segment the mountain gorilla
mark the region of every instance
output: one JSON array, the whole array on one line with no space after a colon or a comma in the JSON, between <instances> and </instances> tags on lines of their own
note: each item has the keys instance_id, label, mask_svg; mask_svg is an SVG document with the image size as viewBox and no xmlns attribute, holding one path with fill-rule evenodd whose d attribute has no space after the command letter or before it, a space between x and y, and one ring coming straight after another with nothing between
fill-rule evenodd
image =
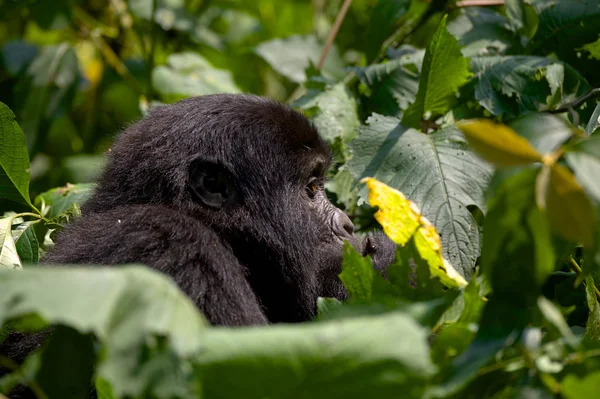
<instances>
[{"instance_id":1,"label":"mountain gorilla","mask_svg":"<svg viewBox=\"0 0 600 399\"><path fill-rule=\"evenodd\" d=\"M288 107L268 99L247 95L208 95L153 109L146 118L125 130L109 153L109 162L93 196L82 208L82 217L59 234L54 248L45 258L45 263L114 265L132 263L146 264L172 277L212 324L233 326L305 321L315 317L317 296L334 297L343 300L346 295L340 280L343 241L347 239L356 249L372 256L376 268L383 269L393 260L395 245L381 233L360 243L348 217L328 200L324 191L324 176L330 161L329 149L308 119Z\"/></svg>"}]
</instances>

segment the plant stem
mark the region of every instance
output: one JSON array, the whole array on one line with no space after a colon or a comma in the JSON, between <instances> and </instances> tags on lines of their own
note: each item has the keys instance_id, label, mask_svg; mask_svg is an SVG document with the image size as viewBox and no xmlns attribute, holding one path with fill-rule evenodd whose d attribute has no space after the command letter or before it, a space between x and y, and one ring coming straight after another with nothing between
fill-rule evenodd
<instances>
[{"instance_id":1,"label":"plant stem","mask_svg":"<svg viewBox=\"0 0 600 399\"><path fill-rule=\"evenodd\" d=\"M574 257L570 256L569 261L571 268L580 276L583 272L581 268L578 264L573 258ZM595 293L598 301L600 301L600 290L596 287L594 283L592 283L592 286Z\"/></svg>"},{"instance_id":2,"label":"plant stem","mask_svg":"<svg viewBox=\"0 0 600 399\"><path fill-rule=\"evenodd\" d=\"M321 70L332 45L338 33L347 12L351 4L352 0L345 0L340 10L337 15L333 26L329 34L319 60L316 66L317 70Z\"/></svg>"},{"instance_id":3,"label":"plant stem","mask_svg":"<svg viewBox=\"0 0 600 399\"><path fill-rule=\"evenodd\" d=\"M482 6L496 6L503 5L505 4L504 0L464 0L456 3L456 7Z\"/></svg>"},{"instance_id":4,"label":"plant stem","mask_svg":"<svg viewBox=\"0 0 600 399\"><path fill-rule=\"evenodd\" d=\"M152 100L154 94L152 82L152 73L154 68L155 54L156 44L157 38L156 31L157 33L156 20L155 22L158 3L158 0L153 0L152 5L152 11L150 25L150 48L148 56L147 65L147 78L148 88L147 95L148 101Z\"/></svg>"},{"instance_id":5,"label":"plant stem","mask_svg":"<svg viewBox=\"0 0 600 399\"><path fill-rule=\"evenodd\" d=\"M21 375L21 376L26 383L29 388L34 392L35 396L39 399L48 399L48 397L35 380L29 380L24 373L19 365L11 359L1 354L0 355L0 366L4 367L8 369Z\"/></svg>"}]
</instances>

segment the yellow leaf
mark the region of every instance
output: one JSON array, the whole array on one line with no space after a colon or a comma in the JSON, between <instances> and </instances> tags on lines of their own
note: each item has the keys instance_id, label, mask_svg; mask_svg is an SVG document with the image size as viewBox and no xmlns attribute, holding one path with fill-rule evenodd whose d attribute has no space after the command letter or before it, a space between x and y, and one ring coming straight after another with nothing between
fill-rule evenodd
<instances>
[{"instance_id":1,"label":"yellow leaf","mask_svg":"<svg viewBox=\"0 0 600 399\"><path fill-rule=\"evenodd\" d=\"M541 209L545 209L553 229L565 239L579 242L586 246L592 246L594 242L594 228L595 212L592 204L581 186L576 180L574 175L566 168L559 164L546 165L538 175L536 183L536 194L537 204Z\"/></svg>"},{"instance_id":2,"label":"yellow leaf","mask_svg":"<svg viewBox=\"0 0 600 399\"><path fill-rule=\"evenodd\" d=\"M366 178L361 181L367 184L369 191L369 202L372 206L376 206L380 208L375 214L375 218L379 222L390 239L400 246L405 246L413 236L416 248L422 258L427 262L431 275L439 278L442 283L449 287L458 288L466 286L467 282L442 255L440 237L431 222L424 217L417 205L407 199L404 194L372 178Z\"/></svg>"},{"instance_id":3,"label":"yellow leaf","mask_svg":"<svg viewBox=\"0 0 600 399\"><path fill-rule=\"evenodd\" d=\"M481 119L477 120L459 123L458 126L464 134L471 147L486 160L498 166L506 167L529 164L535 162L542 162L542 155L537 152L526 139L520 136L508 126L501 124L497 124L489 120Z\"/></svg>"}]
</instances>

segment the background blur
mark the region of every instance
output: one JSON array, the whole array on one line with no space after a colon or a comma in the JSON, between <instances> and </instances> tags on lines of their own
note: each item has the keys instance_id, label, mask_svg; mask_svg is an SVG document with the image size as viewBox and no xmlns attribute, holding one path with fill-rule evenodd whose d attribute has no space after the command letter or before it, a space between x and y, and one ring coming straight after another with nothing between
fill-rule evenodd
<instances>
[{"instance_id":1,"label":"background blur","mask_svg":"<svg viewBox=\"0 0 600 399\"><path fill-rule=\"evenodd\" d=\"M31 161L31 193L33 197L47 189L66 184L92 181L102 165L102 153L108 149L115 135L128 124L140 118L145 108L154 101L171 102L190 96L221 92L250 92L286 101L306 78L304 71L310 61L317 63L326 37L342 4L341 0L87 0L34 1L30 0L0 0L0 99L14 111L25 133ZM390 33L383 29L379 32L368 32L368 23L377 0L354 0L335 43L342 51L332 48L322 74L340 78L343 74L343 66L364 65L368 51L366 43L375 39L380 42ZM393 8L404 11L408 1L397 1Z\"/></svg>"}]
</instances>

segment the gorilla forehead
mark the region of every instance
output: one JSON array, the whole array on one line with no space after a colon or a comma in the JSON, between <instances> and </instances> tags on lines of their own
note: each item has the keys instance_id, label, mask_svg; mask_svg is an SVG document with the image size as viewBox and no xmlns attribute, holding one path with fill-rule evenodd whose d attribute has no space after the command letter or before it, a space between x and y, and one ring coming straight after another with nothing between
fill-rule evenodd
<instances>
[{"instance_id":1,"label":"gorilla forehead","mask_svg":"<svg viewBox=\"0 0 600 399\"><path fill-rule=\"evenodd\" d=\"M276 170L287 167L297 168L299 165L290 165L290 160L313 160L320 157L326 162L329 158L329 149L319 136L314 126L301 114L278 102L253 95L218 94L191 98L171 105L156 108L143 120L139 124L139 128L126 133L120 140L126 146L131 146L127 142L141 140L139 150L153 150L168 147L173 154L174 147L180 156L200 156L224 163L233 168L237 166L247 168L258 163L263 171L270 167Z\"/></svg>"}]
</instances>

